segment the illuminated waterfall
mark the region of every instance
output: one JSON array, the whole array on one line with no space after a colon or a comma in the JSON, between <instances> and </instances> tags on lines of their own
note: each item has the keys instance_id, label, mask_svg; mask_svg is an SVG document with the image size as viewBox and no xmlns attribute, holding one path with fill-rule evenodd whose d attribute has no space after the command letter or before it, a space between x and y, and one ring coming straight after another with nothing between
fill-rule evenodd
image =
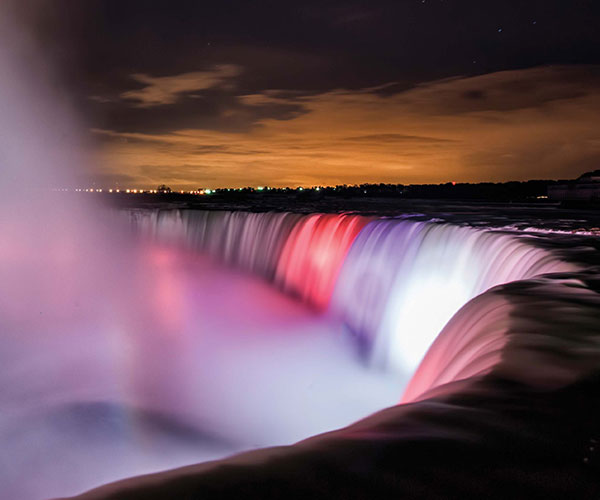
<instances>
[{"instance_id":1,"label":"illuminated waterfall","mask_svg":"<svg viewBox=\"0 0 600 500\"><path fill-rule=\"evenodd\" d=\"M491 291L478 296L469 302L452 318L432 344L425 357L412 377L402 397L402 402L409 402L423 397L426 393L446 384L479 376L487 373L500 362L508 338L506 334L509 327L509 320L512 310L510 302L500 294Z\"/></svg>"},{"instance_id":2,"label":"illuminated waterfall","mask_svg":"<svg viewBox=\"0 0 600 500\"><path fill-rule=\"evenodd\" d=\"M348 251L356 237L369 219L359 216L328 214L309 215L298 222L287 240L277 268L277 280L283 285L284 289L298 293L303 299L319 308L325 308L328 304L340 270Z\"/></svg>"},{"instance_id":3,"label":"illuminated waterfall","mask_svg":"<svg viewBox=\"0 0 600 500\"><path fill-rule=\"evenodd\" d=\"M458 391L458 385L472 383L477 378L492 372L504 379L513 380L528 387L547 391L566 386L584 376L597 370L600 359L600 295L587 285L584 273L563 273L529 280L519 281L496 287L476 297L457 312L434 341L409 383L403 395L402 402L412 402Z\"/></svg>"},{"instance_id":4,"label":"illuminated waterfall","mask_svg":"<svg viewBox=\"0 0 600 500\"><path fill-rule=\"evenodd\" d=\"M362 230L352 246L344 263L334 294L332 308L371 350L371 359L378 365L410 372L414 370L429 346L453 315L471 299L493 286L552 272L571 271L574 267L561 261L552 254L512 235L446 224L391 219L373 221Z\"/></svg>"},{"instance_id":5,"label":"illuminated waterfall","mask_svg":"<svg viewBox=\"0 0 600 500\"><path fill-rule=\"evenodd\" d=\"M205 212L189 210L182 213L183 220L186 228L186 239L191 248L202 250L240 268L254 272L269 279L273 278L285 242L296 224L302 217L296 214L280 213Z\"/></svg>"},{"instance_id":6,"label":"illuminated waterfall","mask_svg":"<svg viewBox=\"0 0 600 500\"><path fill-rule=\"evenodd\" d=\"M550 273L575 271L576 267L563 261L549 251L536 246L525 238L506 233L436 222L418 222L401 219L381 219L345 214L327 214L253 213L220 211L168 210L164 211L135 211L131 217L138 231L161 241L179 242L194 250L205 252L235 266L258 273L320 310L329 308L329 313L343 320L374 365L404 374L413 372L436 337L456 312L470 300L494 286Z\"/></svg>"},{"instance_id":7,"label":"illuminated waterfall","mask_svg":"<svg viewBox=\"0 0 600 500\"><path fill-rule=\"evenodd\" d=\"M254 213L223 211L170 210L136 210L128 213L134 232L158 241L180 244L192 250L207 253L239 268L254 272L268 279L274 278L281 253L290 233L299 221L305 219L301 215L289 213Z\"/></svg>"}]
</instances>

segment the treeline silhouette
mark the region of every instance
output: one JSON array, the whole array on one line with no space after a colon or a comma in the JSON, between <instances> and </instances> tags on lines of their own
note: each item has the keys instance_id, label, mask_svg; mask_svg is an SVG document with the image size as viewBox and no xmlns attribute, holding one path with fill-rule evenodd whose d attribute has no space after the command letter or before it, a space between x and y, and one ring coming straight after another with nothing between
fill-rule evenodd
<instances>
[{"instance_id":1,"label":"treeline silhouette","mask_svg":"<svg viewBox=\"0 0 600 500\"><path fill-rule=\"evenodd\" d=\"M260 190L250 187L238 189L213 189L211 196L232 199L239 199L251 197L293 196L298 199L317 199L325 197L355 198L366 197L420 199L449 199L509 201L538 199L547 195L547 189L549 185L561 182L550 180L532 180L523 182L515 181L496 183L455 183L433 184L372 184L325 186L306 188L264 188Z\"/></svg>"}]
</instances>

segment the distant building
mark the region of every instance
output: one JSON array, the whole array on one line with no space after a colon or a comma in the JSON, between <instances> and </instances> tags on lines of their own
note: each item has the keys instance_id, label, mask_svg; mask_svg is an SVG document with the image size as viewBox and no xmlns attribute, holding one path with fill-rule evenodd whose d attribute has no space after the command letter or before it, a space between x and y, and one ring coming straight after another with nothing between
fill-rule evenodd
<instances>
[{"instance_id":1,"label":"distant building","mask_svg":"<svg viewBox=\"0 0 600 500\"><path fill-rule=\"evenodd\" d=\"M567 182L566 184L557 184L548 186L548 197L552 200L564 202L573 202L600 203L600 169L594 171L585 173L575 180Z\"/></svg>"}]
</instances>

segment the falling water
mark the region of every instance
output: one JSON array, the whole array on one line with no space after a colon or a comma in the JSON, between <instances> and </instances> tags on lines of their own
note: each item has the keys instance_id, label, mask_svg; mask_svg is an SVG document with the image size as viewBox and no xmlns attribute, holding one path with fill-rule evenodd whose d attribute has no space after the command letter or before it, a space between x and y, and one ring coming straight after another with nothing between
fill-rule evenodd
<instances>
[{"instance_id":1,"label":"falling water","mask_svg":"<svg viewBox=\"0 0 600 500\"><path fill-rule=\"evenodd\" d=\"M363 229L352 246L343 266L336 288L332 307L372 351L369 355L375 364L413 372L429 346L453 315L468 301L493 286L552 272L573 271L576 267L564 262L548 251L536 247L521 238L510 235L441 223L416 222L394 219L373 221Z\"/></svg>"},{"instance_id":2,"label":"falling water","mask_svg":"<svg viewBox=\"0 0 600 500\"><path fill-rule=\"evenodd\" d=\"M369 219L360 216L344 215L327 215L318 214L305 217L297 223L286 242L280 259L277 266L277 281L281 283L284 289L298 293L303 299L319 308L325 308L328 304L340 270L348 251L354 240Z\"/></svg>"},{"instance_id":3,"label":"falling water","mask_svg":"<svg viewBox=\"0 0 600 500\"><path fill-rule=\"evenodd\" d=\"M304 216L287 213L264 213L157 210L131 213L130 217L146 234L163 241L176 242L207 253L246 270L255 271L320 310L328 308L330 314L342 320L356 338L372 365L408 375L412 373L437 335L456 312L473 298L494 286L550 273L573 272L578 267L535 245L528 239L510 234L438 222L419 222L400 219L376 219L347 214L317 214Z\"/></svg>"},{"instance_id":4,"label":"falling water","mask_svg":"<svg viewBox=\"0 0 600 500\"><path fill-rule=\"evenodd\" d=\"M274 278L277 266L283 247L296 223L303 218L299 215L288 213L253 213L221 211L173 210L136 210L128 213L133 232L156 241L178 243L196 252L203 252L216 257L228 264L253 272L270 280Z\"/></svg>"}]
</instances>

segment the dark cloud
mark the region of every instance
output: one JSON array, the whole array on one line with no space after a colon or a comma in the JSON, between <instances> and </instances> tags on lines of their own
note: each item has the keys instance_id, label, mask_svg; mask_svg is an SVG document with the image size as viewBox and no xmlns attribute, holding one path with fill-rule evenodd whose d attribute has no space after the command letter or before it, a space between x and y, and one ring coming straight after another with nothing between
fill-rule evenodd
<instances>
[{"instance_id":1,"label":"dark cloud","mask_svg":"<svg viewBox=\"0 0 600 500\"><path fill-rule=\"evenodd\" d=\"M600 90L600 66L596 65L577 66L548 66L519 70L505 71L468 78L454 78L421 84L408 91L398 94L405 96L412 107L417 108L420 113L446 114L467 113L491 111L507 111L531 108L539 108L555 102L593 95L597 95Z\"/></svg>"},{"instance_id":2,"label":"dark cloud","mask_svg":"<svg viewBox=\"0 0 600 500\"><path fill-rule=\"evenodd\" d=\"M280 102L266 102L250 106L243 103L234 93L220 89L206 89L202 97L181 95L175 102L157 106L144 107L124 105L120 102L96 103L97 128L113 130L117 132L162 133L186 129L201 129L242 133L247 131L264 119L290 120L305 112L303 106L292 101Z\"/></svg>"},{"instance_id":3,"label":"dark cloud","mask_svg":"<svg viewBox=\"0 0 600 500\"><path fill-rule=\"evenodd\" d=\"M465 91L462 95L465 99L471 99L475 100L484 99L486 98L486 94L483 90L479 90L475 89L476 90L469 90Z\"/></svg>"},{"instance_id":4,"label":"dark cloud","mask_svg":"<svg viewBox=\"0 0 600 500\"><path fill-rule=\"evenodd\" d=\"M186 96L195 97L202 97L198 94L192 94L195 92L213 88L221 88L226 89L235 86L230 80L239 75L243 69L239 66L230 64L222 64L205 71L198 71L166 76L154 76L141 73L132 74L131 78L143 86L140 88L126 91L120 94L121 99L130 103L135 107L146 108L174 104Z\"/></svg>"},{"instance_id":5,"label":"dark cloud","mask_svg":"<svg viewBox=\"0 0 600 500\"><path fill-rule=\"evenodd\" d=\"M87 95L102 95L98 90L119 92L131 74L136 73L158 76L202 71L215 64L238 64L247 68L247 92L276 88L326 90L334 88L364 88L387 81L400 81L412 84L457 75L472 75L549 64L600 63L600 34L597 29L600 6L596 0L581 0L574 4L560 0L433 1L422 2L389 0L359 1L250 2L225 0L211 3L186 0L85 0L54 0L43 2L18 2L25 18L33 26L48 53L78 85L93 88Z\"/></svg>"}]
</instances>

